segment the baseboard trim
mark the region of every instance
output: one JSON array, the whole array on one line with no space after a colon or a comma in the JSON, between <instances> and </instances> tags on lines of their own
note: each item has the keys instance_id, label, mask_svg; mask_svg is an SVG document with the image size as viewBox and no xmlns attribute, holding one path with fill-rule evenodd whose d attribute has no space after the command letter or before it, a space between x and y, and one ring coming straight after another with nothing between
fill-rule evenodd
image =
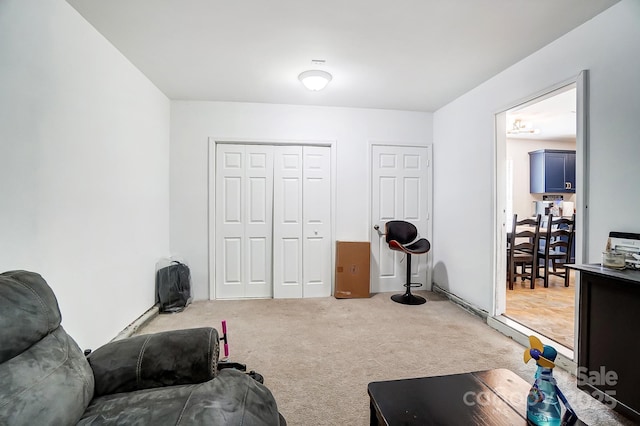
<instances>
[{"instance_id":1,"label":"baseboard trim","mask_svg":"<svg viewBox=\"0 0 640 426\"><path fill-rule=\"evenodd\" d=\"M552 346L556 349L558 354L554 364L559 367L575 376L577 373L577 363L573 360L574 352L570 349L565 347L533 331L519 323L501 315L496 317L487 317L487 324L493 328L527 348L529 347L529 335L534 335L540 339L543 344Z\"/></svg>"},{"instance_id":2,"label":"baseboard trim","mask_svg":"<svg viewBox=\"0 0 640 426\"><path fill-rule=\"evenodd\" d=\"M148 310L133 322L120 332L117 336L112 339L112 341L115 341L131 337L141 328L149 322L159 314L159 306L155 305Z\"/></svg>"},{"instance_id":3,"label":"baseboard trim","mask_svg":"<svg viewBox=\"0 0 640 426\"><path fill-rule=\"evenodd\" d=\"M452 302L456 304L464 309L470 313L479 317L486 321L489 313L450 292L437 285L436 283L432 283L432 291L448 298Z\"/></svg>"},{"instance_id":4,"label":"baseboard trim","mask_svg":"<svg viewBox=\"0 0 640 426\"><path fill-rule=\"evenodd\" d=\"M486 321L488 325L522 345L526 348L529 347L529 335L536 335L544 344L553 346L557 350L558 354L555 365L576 376L577 368L577 363L573 360L574 352L570 349L565 347L543 336L538 334L517 322L503 316L493 317L489 316L487 312L437 285L433 283L433 292L437 293L446 297L452 302L458 305L470 313L479 317Z\"/></svg>"}]
</instances>

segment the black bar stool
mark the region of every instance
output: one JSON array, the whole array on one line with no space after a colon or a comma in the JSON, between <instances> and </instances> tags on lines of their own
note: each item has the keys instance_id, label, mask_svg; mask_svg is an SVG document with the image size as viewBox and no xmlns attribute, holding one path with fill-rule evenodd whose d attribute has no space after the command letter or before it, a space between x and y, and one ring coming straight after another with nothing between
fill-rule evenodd
<instances>
[{"instance_id":1,"label":"black bar stool","mask_svg":"<svg viewBox=\"0 0 640 426\"><path fill-rule=\"evenodd\" d=\"M424 254L430 251L430 244L428 240L424 238L420 238L415 225L405 221L396 220L385 223L385 238L390 249L403 252L407 255L406 282L404 286L406 289L405 293L393 295L391 299L398 303L410 305L417 305L425 303L426 299L420 296L414 295L410 292L412 287L421 287L422 283L411 283L411 258L413 254ZM378 229L377 224L375 229Z\"/></svg>"}]
</instances>

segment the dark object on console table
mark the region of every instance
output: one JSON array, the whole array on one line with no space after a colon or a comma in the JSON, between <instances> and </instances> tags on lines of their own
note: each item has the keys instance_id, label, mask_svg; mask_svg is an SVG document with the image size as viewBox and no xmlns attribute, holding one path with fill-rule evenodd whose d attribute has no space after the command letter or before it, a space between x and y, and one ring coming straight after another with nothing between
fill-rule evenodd
<instances>
[{"instance_id":1,"label":"dark object on console table","mask_svg":"<svg viewBox=\"0 0 640 426\"><path fill-rule=\"evenodd\" d=\"M596 265L567 265L572 269L580 271L580 282L578 360L578 387L615 410L631 418L636 422L640 422L640 392L638 388L640 381L640 369L638 363L640 352L640 342L637 337L637 328L640 323L640 271L607 269L596 263Z\"/></svg>"},{"instance_id":2,"label":"dark object on console table","mask_svg":"<svg viewBox=\"0 0 640 426\"><path fill-rule=\"evenodd\" d=\"M274 397L267 388L243 372L230 368L217 371L219 340L217 331L212 328L191 329L137 336L109 343L90 353L88 358L61 326L61 316L56 297L41 275L25 271L12 271L0 274L0 396L0 425L26 425L47 424L58 425L91 424L199 425L203 424L246 425L283 425Z\"/></svg>"}]
</instances>

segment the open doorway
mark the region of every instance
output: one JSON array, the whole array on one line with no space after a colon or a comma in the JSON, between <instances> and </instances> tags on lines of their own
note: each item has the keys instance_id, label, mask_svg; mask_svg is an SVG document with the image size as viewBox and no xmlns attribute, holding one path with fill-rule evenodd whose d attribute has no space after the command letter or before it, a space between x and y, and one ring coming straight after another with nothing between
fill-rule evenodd
<instances>
[{"instance_id":1,"label":"open doorway","mask_svg":"<svg viewBox=\"0 0 640 426\"><path fill-rule=\"evenodd\" d=\"M509 218L516 214L518 218L533 217L540 213L542 218L541 232L545 229L550 214L556 217L572 218L575 212L576 198L575 190L576 118L576 83L554 90L546 96L506 112L506 158L507 232L511 232ZM575 312L575 273L569 271L569 286L565 287L565 280L555 275L549 275L547 287L543 286L543 279L534 279L535 288L531 289L530 282L517 279L506 293L505 316L571 350L574 346ZM535 179L541 174L547 174L545 185L536 185ZM545 157L547 161L542 165L537 159ZM559 185L549 181L557 176ZM545 247L542 240L539 247Z\"/></svg>"},{"instance_id":2,"label":"open doorway","mask_svg":"<svg viewBox=\"0 0 640 426\"><path fill-rule=\"evenodd\" d=\"M510 230L514 212L519 218L530 217L540 212L545 216L544 206L560 208L562 213L555 209L555 216L576 214L574 246L572 250L575 263L582 263L584 239L585 211L584 171L586 147L586 82L587 74L585 70L574 79L517 103L508 109L496 114L496 139L495 210L496 214L495 301L493 315L489 318L488 323L523 344L527 344L527 335L535 334L546 344L552 344L567 361L575 360L577 301L575 273L571 271L569 287L564 287L564 280L557 281L554 277L550 277L548 289L544 287L543 279L536 279L534 289L530 289L530 281L523 285L514 282L514 290L508 290L507 271L507 234ZM570 173L561 189L554 188L541 190L531 190L531 155L546 151L570 152L573 163L564 166L562 173Z\"/></svg>"}]
</instances>

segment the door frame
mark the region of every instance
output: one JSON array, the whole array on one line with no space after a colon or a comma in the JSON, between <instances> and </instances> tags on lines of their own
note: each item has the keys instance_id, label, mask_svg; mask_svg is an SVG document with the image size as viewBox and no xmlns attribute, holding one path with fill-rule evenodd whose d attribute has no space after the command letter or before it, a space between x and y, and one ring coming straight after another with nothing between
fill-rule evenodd
<instances>
[{"instance_id":1,"label":"door frame","mask_svg":"<svg viewBox=\"0 0 640 426\"><path fill-rule=\"evenodd\" d=\"M373 169L372 164L374 146L391 147L426 148L428 156L427 175L428 181L427 188L427 226L425 238L431 243L433 242L433 144L397 143L381 141L372 141L368 142L367 159L368 169L369 171L367 196L368 194L368 204L369 208L368 217L369 241L372 241L377 232L373 228L373 220L372 216L373 210L373 197L372 193L373 187L372 183L373 177ZM433 253L431 249L427 254L426 259L426 280L425 285L422 289L431 291L432 286ZM374 263L372 260L370 274L374 280ZM369 255L373 258L373 250Z\"/></svg>"},{"instance_id":2,"label":"door frame","mask_svg":"<svg viewBox=\"0 0 640 426\"><path fill-rule=\"evenodd\" d=\"M330 201L331 205L330 210L331 225L330 230L331 258L331 271L335 271L335 251L336 201L337 193L336 178L337 174L336 165L336 140L310 140L305 139L295 140L260 138L261 139L249 138L208 137L207 141L208 159L207 217L208 237L207 244L208 262L209 300L215 300L217 296L215 279L216 265L215 239L216 235L215 223L216 213L216 153L218 144L227 144L289 146L293 145L300 146L321 146L330 148L330 169L331 186ZM335 274L331 273L331 290L329 294L333 295L335 286Z\"/></svg>"},{"instance_id":3,"label":"door frame","mask_svg":"<svg viewBox=\"0 0 640 426\"><path fill-rule=\"evenodd\" d=\"M584 263L586 259L588 216L588 177L589 113L588 70L582 70L575 76L510 104L494 112L493 179L492 197L494 238L492 255L493 273L493 298L488 320L488 324L507 333L521 344L528 346L528 337L500 320L506 304L506 262L504 254L506 250L506 197L505 193L506 179L505 171L500 168L506 161L506 124L505 119L507 111L534 101L538 101L564 87L572 84L576 85L576 225L575 263ZM570 361L577 360L577 349L579 309L579 275L576 271L575 288L574 348L573 354L567 354Z\"/></svg>"}]
</instances>

